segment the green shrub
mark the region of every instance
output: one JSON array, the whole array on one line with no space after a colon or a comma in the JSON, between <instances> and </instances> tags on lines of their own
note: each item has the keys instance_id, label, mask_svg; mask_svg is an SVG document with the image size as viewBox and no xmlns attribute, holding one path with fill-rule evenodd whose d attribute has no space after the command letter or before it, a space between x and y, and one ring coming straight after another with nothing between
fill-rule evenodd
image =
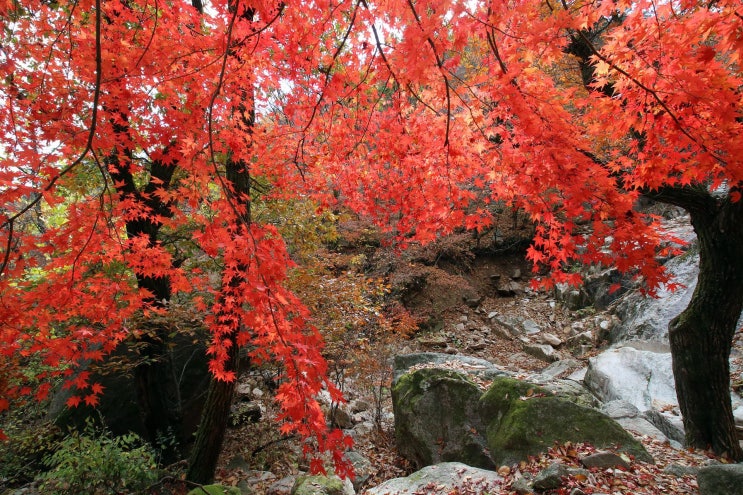
<instances>
[{"instance_id":1,"label":"green shrub","mask_svg":"<svg viewBox=\"0 0 743 495\"><path fill-rule=\"evenodd\" d=\"M105 430L97 431L89 424L83 433L73 432L61 441L57 450L43 459L49 471L40 477L42 493L60 495L85 493L92 495L121 494L141 491L157 480L158 476L155 452L134 433L114 437Z\"/></svg>"},{"instance_id":2,"label":"green shrub","mask_svg":"<svg viewBox=\"0 0 743 495\"><path fill-rule=\"evenodd\" d=\"M49 422L22 423L15 418L9 421L7 417L2 426L8 438L0 443L0 494L7 488L20 486L33 481L39 472L43 470L43 459L54 451L61 436L61 430Z\"/></svg>"}]
</instances>

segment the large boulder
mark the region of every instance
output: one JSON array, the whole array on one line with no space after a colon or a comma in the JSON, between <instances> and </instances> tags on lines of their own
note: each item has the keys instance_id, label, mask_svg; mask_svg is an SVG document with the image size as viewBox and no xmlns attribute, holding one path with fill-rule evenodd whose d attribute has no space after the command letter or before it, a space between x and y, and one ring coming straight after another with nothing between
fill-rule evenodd
<instances>
[{"instance_id":1,"label":"large boulder","mask_svg":"<svg viewBox=\"0 0 743 495\"><path fill-rule=\"evenodd\" d=\"M617 343L635 340L663 342L668 343L668 323L687 307L697 282L699 256L695 249L669 260L664 266L675 283L680 284L683 288L676 290L671 290L666 286L661 286L657 292L657 297L651 297L637 291L624 297L615 312L622 322L612 328L610 339L612 343Z\"/></svg>"},{"instance_id":2,"label":"large boulder","mask_svg":"<svg viewBox=\"0 0 743 495\"><path fill-rule=\"evenodd\" d=\"M524 382L505 377L496 379L480 400L481 412L487 421L487 443L492 458L497 465L514 463L545 451L555 443L574 442L588 442L599 448L612 447L633 455L639 460L649 462L653 461L643 446L613 420L604 414L594 409L580 406L573 402L553 395L546 389Z\"/></svg>"},{"instance_id":3,"label":"large boulder","mask_svg":"<svg viewBox=\"0 0 743 495\"><path fill-rule=\"evenodd\" d=\"M640 460L653 462L651 458L640 444L609 417L594 409L580 406L571 401L554 395L547 389L533 384L502 376L495 377L486 393L465 375L448 369L423 368L401 376L395 383L392 390L397 446L401 454L419 467L446 461L456 461L488 469L504 464L514 463L545 451L556 442L589 442L601 448L614 447L634 455Z\"/></svg>"},{"instance_id":4,"label":"large boulder","mask_svg":"<svg viewBox=\"0 0 743 495\"><path fill-rule=\"evenodd\" d=\"M420 467L447 461L459 461L470 465L488 468L494 467L482 435L483 427L479 413L478 402L482 393L478 386L461 373L446 369L424 368L402 376L395 383L392 389L396 441L400 454Z\"/></svg>"},{"instance_id":5,"label":"large boulder","mask_svg":"<svg viewBox=\"0 0 743 495\"><path fill-rule=\"evenodd\" d=\"M697 479L700 495L743 495L743 464L736 464L732 465L716 465L703 467L698 471Z\"/></svg>"},{"instance_id":6,"label":"large boulder","mask_svg":"<svg viewBox=\"0 0 743 495\"><path fill-rule=\"evenodd\" d=\"M378 486L367 490L365 495L414 495L426 493L439 493L443 494L456 493L501 493L500 487L503 480L496 472L480 469L456 462L447 462L426 467L408 477L391 479Z\"/></svg>"},{"instance_id":7,"label":"large boulder","mask_svg":"<svg viewBox=\"0 0 743 495\"><path fill-rule=\"evenodd\" d=\"M651 341L668 343L668 324L687 307L697 283L699 271L699 251L696 245L696 236L687 215L683 215L664 222L664 230L687 243L683 248L687 250L680 255L671 258L663 265L673 282L681 287L673 291L666 285L659 287L655 298L648 296L638 290L624 297L615 310L622 322L611 329L610 339L612 343L635 341ZM743 315L738 323L739 328L743 323Z\"/></svg>"},{"instance_id":8,"label":"large boulder","mask_svg":"<svg viewBox=\"0 0 743 495\"><path fill-rule=\"evenodd\" d=\"M589 364L583 383L600 399L605 402L620 399L630 403L643 412L655 407L660 409L677 404L672 368L671 355L667 347L658 346L652 350L639 349L628 345L609 349L590 359Z\"/></svg>"}]
</instances>

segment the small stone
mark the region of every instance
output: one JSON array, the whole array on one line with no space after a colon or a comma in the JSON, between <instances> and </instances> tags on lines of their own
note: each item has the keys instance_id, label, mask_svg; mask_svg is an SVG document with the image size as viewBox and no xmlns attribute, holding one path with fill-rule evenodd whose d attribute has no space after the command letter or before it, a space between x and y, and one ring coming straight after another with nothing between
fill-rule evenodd
<instances>
[{"instance_id":1,"label":"small stone","mask_svg":"<svg viewBox=\"0 0 743 495\"><path fill-rule=\"evenodd\" d=\"M253 397L258 398L259 398L263 397L264 393L261 389L256 387L256 388L253 389L252 392Z\"/></svg>"},{"instance_id":2,"label":"small stone","mask_svg":"<svg viewBox=\"0 0 743 495\"><path fill-rule=\"evenodd\" d=\"M455 329L457 332L461 332L465 331L466 327L467 326L463 323L459 323L455 325Z\"/></svg>"},{"instance_id":3,"label":"small stone","mask_svg":"<svg viewBox=\"0 0 743 495\"><path fill-rule=\"evenodd\" d=\"M439 335L433 335L435 336L423 337L418 338L418 343L424 348L446 348L448 344L448 340L445 336Z\"/></svg>"},{"instance_id":4,"label":"small stone","mask_svg":"<svg viewBox=\"0 0 743 495\"><path fill-rule=\"evenodd\" d=\"M354 399L349 405L351 412L356 413L367 411L371 409L371 405L367 401L360 399Z\"/></svg>"},{"instance_id":5,"label":"small stone","mask_svg":"<svg viewBox=\"0 0 743 495\"><path fill-rule=\"evenodd\" d=\"M512 297L521 292L522 292L522 286L518 283L514 281L508 281L502 283L498 286L497 291L498 295L502 297Z\"/></svg>"},{"instance_id":6,"label":"small stone","mask_svg":"<svg viewBox=\"0 0 743 495\"><path fill-rule=\"evenodd\" d=\"M521 278L522 274L520 269L518 268L516 268L513 272L511 276L512 280L518 280Z\"/></svg>"},{"instance_id":7,"label":"small stone","mask_svg":"<svg viewBox=\"0 0 743 495\"><path fill-rule=\"evenodd\" d=\"M569 476L569 471L565 465L558 463L554 463L537 474L532 485L534 489L542 491L556 489L562 486L563 482L563 478Z\"/></svg>"},{"instance_id":8,"label":"small stone","mask_svg":"<svg viewBox=\"0 0 743 495\"><path fill-rule=\"evenodd\" d=\"M581 464L587 468L598 468L603 469L619 467L626 469L629 469L630 465L620 456L611 452L597 452L581 459Z\"/></svg>"},{"instance_id":9,"label":"small stone","mask_svg":"<svg viewBox=\"0 0 743 495\"><path fill-rule=\"evenodd\" d=\"M570 337L566 341L566 345L571 348L575 347L579 347L583 345L591 345L593 342L593 335L591 331L587 330Z\"/></svg>"},{"instance_id":10,"label":"small stone","mask_svg":"<svg viewBox=\"0 0 743 495\"><path fill-rule=\"evenodd\" d=\"M546 344L525 344L523 348L524 352L532 356L547 362L552 362L557 361L559 357L556 350L550 345Z\"/></svg>"},{"instance_id":11,"label":"small stone","mask_svg":"<svg viewBox=\"0 0 743 495\"><path fill-rule=\"evenodd\" d=\"M292 489L296 481L296 476L287 476L271 484L267 489L266 494L269 495L290 495Z\"/></svg>"},{"instance_id":12,"label":"small stone","mask_svg":"<svg viewBox=\"0 0 743 495\"><path fill-rule=\"evenodd\" d=\"M486 346L485 342L481 341L477 341L469 345L467 348L468 351L476 351L483 350Z\"/></svg>"},{"instance_id":13,"label":"small stone","mask_svg":"<svg viewBox=\"0 0 743 495\"><path fill-rule=\"evenodd\" d=\"M687 466L676 464L670 464L663 469L663 472L677 477L690 476L696 476L698 473L700 468L696 466Z\"/></svg>"},{"instance_id":14,"label":"small stone","mask_svg":"<svg viewBox=\"0 0 743 495\"><path fill-rule=\"evenodd\" d=\"M469 319L467 315L462 315L459 317L459 321L462 323L467 323Z\"/></svg>"},{"instance_id":15,"label":"small stone","mask_svg":"<svg viewBox=\"0 0 743 495\"><path fill-rule=\"evenodd\" d=\"M532 489L529 481L524 477L518 477L512 484L511 489L519 495L529 495L534 493Z\"/></svg>"},{"instance_id":16,"label":"small stone","mask_svg":"<svg viewBox=\"0 0 743 495\"><path fill-rule=\"evenodd\" d=\"M538 340L542 343L551 345L555 348L563 344L562 340L553 334L545 332L540 334Z\"/></svg>"},{"instance_id":17,"label":"small stone","mask_svg":"<svg viewBox=\"0 0 743 495\"><path fill-rule=\"evenodd\" d=\"M539 333L541 329L537 323L530 319L526 319L522 321L522 326L527 334L531 335Z\"/></svg>"}]
</instances>

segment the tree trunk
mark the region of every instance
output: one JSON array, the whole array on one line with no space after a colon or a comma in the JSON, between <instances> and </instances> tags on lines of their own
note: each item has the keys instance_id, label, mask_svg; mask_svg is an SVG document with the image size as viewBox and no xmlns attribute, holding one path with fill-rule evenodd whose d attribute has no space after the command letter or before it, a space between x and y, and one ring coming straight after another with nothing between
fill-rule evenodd
<instances>
[{"instance_id":1,"label":"tree trunk","mask_svg":"<svg viewBox=\"0 0 743 495\"><path fill-rule=\"evenodd\" d=\"M697 196L695 201L673 202L689 210L692 223L698 238L700 262L698 282L688 307L668 325L675 383L688 445L700 448L710 448L716 453L738 461L743 460L743 453L737 438L731 404L729 360L733 338L743 306L743 202L733 203L727 198L715 198L709 194Z\"/></svg>"},{"instance_id":2,"label":"tree trunk","mask_svg":"<svg viewBox=\"0 0 743 495\"><path fill-rule=\"evenodd\" d=\"M209 385L206 402L202 411L201 419L189 460L186 480L201 484L209 484L213 482L214 474L224 438L236 382L235 380L229 382L212 378ZM236 377L239 372L238 345L233 337L229 353L229 361L226 365L226 371L234 370Z\"/></svg>"},{"instance_id":3,"label":"tree trunk","mask_svg":"<svg viewBox=\"0 0 743 495\"><path fill-rule=\"evenodd\" d=\"M230 334L229 360L226 364L226 371L234 370L236 379L231 383L211 377L209 389L189 461L187 480L197 483L206 484L212 481L224 438L236 381L239 374L239 348L237 344L237 337L240 330L240 322L234 322L235 328ZM236 214L235 223L238 231L249 229L252 220L250 196L252 181L248 162L228 157L225 164L225 178L232 188L223 192L233 204ZM238 90L238 94L233 94L232 113L240 120L244 131L251 135L255 120L255 104L252 85ZM237 289L246 281L241 272L249 268L241 266L234 278L228 282L230 289ZM254 14L253 9L248 8L240 16L241 21L252 22ZM229 1L230 11L238 8L237 2ZM245 139L245 145L248 149L253 144L249 139ZM237 59L236 52L232 50L229 57Z\"/></svg>"},{"instance_id":4,"label":"tree trunk","mask_svg":"<svg viewBox=\"0 0 743 495\"><path fill-rule=\"evenodd\" d=\"M143 334L133 343L140 359L134 373L134 379L141 419L149 442L160 450L162 463L169 464L179 459L177 444L182 441L182 413L179 401L178 384L173 381L172 364L168 355L167 336L169 331L153 322L149 327L142 328ZM131 198L150 209L152 216L126 221L127 236L131 239L141 236L146 236L151 246L157 245L162 224L154 218L171 216L170 205L162 201L155 192L160 188L168 190L175 171L175 164L168 164L155 160L150 165L151 178L140 190L136 185L129 164L133 159L131 149L115 150L107 159L110 174L121 197ZM136 274L138 287L147 290L151 295L148 302L155 307L164 308L172 297L170 279L166 277L153 277ZM118 135L128 136L128 124L120 124L114 127ZM126 122L128 117L122 113L122 119Z\"/></svg>"}]
</instances>

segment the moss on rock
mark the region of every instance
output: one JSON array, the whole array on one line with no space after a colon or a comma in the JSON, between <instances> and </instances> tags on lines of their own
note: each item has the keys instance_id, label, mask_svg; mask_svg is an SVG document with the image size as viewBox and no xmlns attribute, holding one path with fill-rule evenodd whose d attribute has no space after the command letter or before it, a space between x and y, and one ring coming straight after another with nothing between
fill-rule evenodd
<instances>
[{"instance_id":1,"label":"moss on rock","mask_svg":"<svg viewBox=\"0 0 743 495\"><path fill-rule=\"evenodd\" d=\"M480 389L464 375L451 370L433 369L422 369L402 376L394 385L392 391L397 445L402 455L420 467L444 461L457 460L474 466L489 467L494 466L487 454L478 404L481 394Z\"/></svg>"},{"instance_id":2,"label":"moss on rock","mask_svg":"<svg viewBox=\"0 0 743 495\"><path fill-rule=\"evenodd\" d=\"M291 495L343 495L348 493L345 487L344 481L336 476L323 476L317 475L315 476L302 476L298 477L291 491Z\"/></svg>"},{"instance_id":3,"label":"moss on rock","mask_svg":"<svg viewBox=\"0 0 743 495\"><path fill-rule=\"evenodd\" d=\"M534 397L513 397L507 410L502 416L492 418L487 427L487 440L493 459L500 464L511 464L545 451L555 443L576 442L587 442L599 448L615 447L619 450L634 455L638 460L653 462L652 458L641 444L612 419L596 410L580 406L569 401L554 396Z\"/></svg>"}]
</instances>

